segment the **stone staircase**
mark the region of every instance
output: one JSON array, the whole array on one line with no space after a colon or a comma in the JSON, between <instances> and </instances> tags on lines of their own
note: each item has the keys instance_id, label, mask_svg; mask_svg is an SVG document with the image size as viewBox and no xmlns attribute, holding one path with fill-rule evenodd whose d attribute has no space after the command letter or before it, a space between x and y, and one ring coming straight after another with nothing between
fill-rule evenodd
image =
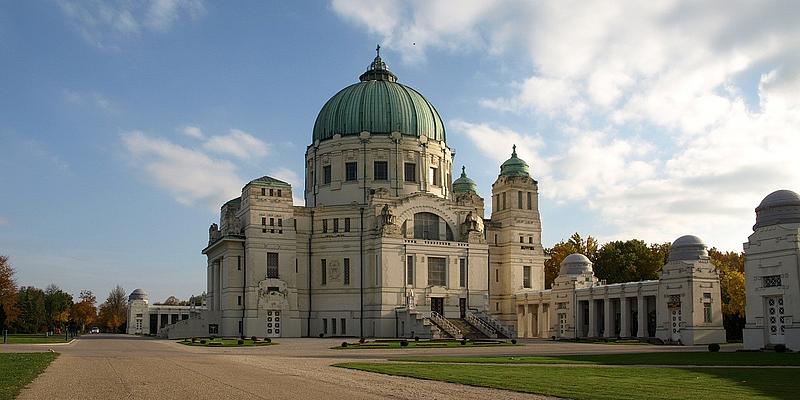
<instances>
[{"instance_id":1,"label":"stone staircase","mask_svg":"<svg viewBox=\"0 0 800 400\"><path fill-rule=\"evenodd\" d=\"M455 318L448 318L448 321L457 327L461 332L463 338L470 339L487 339L488 336L469 323L465 319Z\"/></svg>"}]
</instances>

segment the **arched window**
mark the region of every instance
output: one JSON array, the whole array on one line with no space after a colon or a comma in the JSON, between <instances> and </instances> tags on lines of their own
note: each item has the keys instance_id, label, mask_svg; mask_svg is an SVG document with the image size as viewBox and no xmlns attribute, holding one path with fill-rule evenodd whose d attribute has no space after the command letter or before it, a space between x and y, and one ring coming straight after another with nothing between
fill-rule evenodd
<instances>
[{"instance_id":1,"label":"arched window","mask_svg":"<svg viewBox=\"0 0 800 400\"><path fill-rule=\"evenodd\" d=\"M421 212L414 215L414 238L418 239L439 240L439 216L435 214L426 212Z\"/></svg>"}]
</instances>

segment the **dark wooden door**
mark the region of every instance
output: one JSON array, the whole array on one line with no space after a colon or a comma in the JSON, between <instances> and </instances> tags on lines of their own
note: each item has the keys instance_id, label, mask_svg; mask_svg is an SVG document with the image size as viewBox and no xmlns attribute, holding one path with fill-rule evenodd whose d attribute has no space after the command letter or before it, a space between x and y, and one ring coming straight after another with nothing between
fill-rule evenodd
<instances>
[{"instance_id":1,"label":"dark wooden door","mask_svg":"<svg viewBox=\"0 0 800 400\"><path fill-rule=\"evenodd\" d=\"M462 319L466 317L466 307L467 309L466 302L466 298L460 298L459 301L460 318L462 318Z\"/></svg>"},{"instance_id":2,"label":"dark wooden door","mask_svg":"<svg viewBox=\"0 0 800 400\"><path fill-rule=\"evenodd\" d=\"M443 316L444 315L443 308L443 298L431 298L431 311L437 312L438 313Z\"/></svg>"}]
</instances>

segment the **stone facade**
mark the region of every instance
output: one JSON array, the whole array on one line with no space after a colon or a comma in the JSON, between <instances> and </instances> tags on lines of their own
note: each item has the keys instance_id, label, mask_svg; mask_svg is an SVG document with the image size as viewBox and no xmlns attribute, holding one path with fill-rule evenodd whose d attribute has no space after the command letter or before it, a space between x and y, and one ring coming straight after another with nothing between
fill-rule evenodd
<instances>
[{"instance_id":1,"label":"stone facade","mask_svg":"<svg viewBox=\"0 0 800 400\"><path fill-rule=\"evenodd\" d=\"M786 190L781 190L768 195L756 209L757 218L752 233L744 244L746 288L746 324L743 332L744 348L752 350L771 348L777 345L783 345L794 351L800 351L800 278L798 273L800 266L800 196L796 193Z\"/></svg>"},{"instance_id":2,"label":"stone facade","mask_svg":"<svg viewBox=\"0 0 800 400\"><path fill-rule=\"evenodd\" d=\"M163 335L164 331L176 325L186 325L190 319L195 320L200 319L206 308L202 306L181 306L175 305L149 304L147 293L141 289L136 289L129 295L128 306L127 333L135 335Z\"/></svg>"}]
</instances>

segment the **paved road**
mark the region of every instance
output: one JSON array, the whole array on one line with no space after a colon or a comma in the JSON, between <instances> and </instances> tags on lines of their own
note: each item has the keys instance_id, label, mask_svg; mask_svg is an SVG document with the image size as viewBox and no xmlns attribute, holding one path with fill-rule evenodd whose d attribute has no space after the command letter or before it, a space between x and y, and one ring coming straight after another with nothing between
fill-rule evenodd
<instances>
[{"instance_id":1,"label":"paved road","mask_svg":"<svg viewBox=\"0 0 800 400\"><path fill-rule=\"evenodd\" d=\"M88 335L67 345L53 346L0 346L0 352L17 351L40 351L50 347L62 355L20 395L19 399L237 399L245 398L266 399L372 399L381 398L404 399L530 399L539 397L504 391L376 374L331 367L333 363L354 360L381 360L391 356L419 354L475 355L600 353L654 350L677 350L673 347L566 344L542 341L516 347L458 349L382 350L330 350L342 340L324 339L281 339L277 346L238 348L212 348L183 346L175 342L120 335Z\"/></svg>"}]
</instances>

